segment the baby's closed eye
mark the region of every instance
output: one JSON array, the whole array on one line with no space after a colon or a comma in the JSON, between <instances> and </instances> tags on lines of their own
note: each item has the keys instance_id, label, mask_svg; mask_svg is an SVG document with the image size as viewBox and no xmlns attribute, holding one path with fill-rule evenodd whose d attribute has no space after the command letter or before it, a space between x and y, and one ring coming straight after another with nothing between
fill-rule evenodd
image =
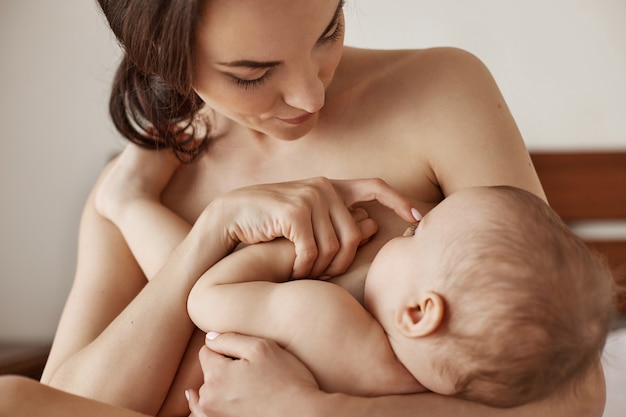
<instances>
[{"instance_id":1,"label":"baby's closed eye","mask_svg":"<svg viewBox=\"0 0 626 417\"><path fill-rule=\"evenodd\" d=\"M412 224L410 225L409 225L403 234L403 236L407 237L408 236L413 236L415 233L415 231L418 226L418 224Z\"/></svg>"}]
</instances>

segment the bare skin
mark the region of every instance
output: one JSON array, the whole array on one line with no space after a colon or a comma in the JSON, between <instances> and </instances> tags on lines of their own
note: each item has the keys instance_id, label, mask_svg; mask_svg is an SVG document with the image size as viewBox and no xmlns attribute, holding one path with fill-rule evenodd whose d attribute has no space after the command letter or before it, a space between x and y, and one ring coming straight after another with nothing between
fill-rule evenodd
<instances>
[{"instance_id":1,"label":"bare skin","mask_svg":"<svg viewBox=\"0 0 626 417\"><path fill-rule=\"evenodd\" d=\"M0 415L15 417L37 417L41 416L52 417L82 416L99 417L149 417L145 414L139 413L134 411L63 392L39 383L32 379L14 376L0 376Z\"/></svg>"},{"instance_id":2,"label":"bare skin","mask_svg":"<svg viewBox=\"0 0 626 417\"><path fill-rule=\"evenodd\" d=\"M289 415L316 416L336 415L349 416L374 416L387 415L388 410L395 410L393 416L410 417L421 416L436 417L478 415L489 417L546 416L601 416L604 408L604 376L600 369L594 370L576 390L567 387L549 398L519 407L503 409L490 407L453 398L429 393L364 398L337 393L327 393L320 391L314 378L291 354L267 339L229 333L207 341L207 346L201 349L200 359L204 372L204 383L199 392L189 391L191 409L195 417L222 416L285 416ZM241 359L233 362L232 357Z\"/></svg>"},{"instance_id":3,"label":"bare skin","mask_svg":"<svg viewBox=\"0 0 626 417\"><path fill-rule=\"evenodd\" d=\"M354 178L379 177L410 198L420 212L426 213L446 195L470 185L490 185L505 183L527 189L544 196L513 120L486 69L473 57L457 50L395 51L366 51L346 48L343 61L328 92L317 126L310 134L293 142L273 141L267 137L244 139L224 137L213 142L207 155L197 164L182 167L164 194L165 202L191 223L208 201L229 190L257 183L269 183L321 175L330 178ZM379 222L380 230L374 242L360 251L350 271L371 260L379 247L393 236L401 235L407 224L378 207L367 207L371 216ZM202 190L202 194L182 195L172 190L183 185ZM346 277L342 282L351 287L354 295L361 299L359 285L352 285ZM371 74L358 71L361 67L382 68L380 73ZM497 156L483 151L490 148L499 150ZM429 103L428 108L419 108L419 102ZM402 123L386 122L400 119Z\"/></svg>"},{"instance_id":4,"label":"bare skin","mask_svg":"<svg viewBox=\"0 0 626 417\"><path fill-rule=\"evenodd\" d=\"M88 202L82 220L76 280L61 320L43 382L69 391L153 415L158 414L179 369L198 368L197 355L204 338L190 339L194 329L185 311L186 296L200 273L229 252L230 245L202 235L199 228L212 221L205 208L234 207L241 216L251 201L259 201L252 189L243 193L225 194L239 187L323 177L342 179L379 177L408 197L411 203L398 209L408 214L411 204L425 214L446 195L468 186L506 184L523 188L545 197L513 118L488 71L473 55L451 48L413 51L321 50L332 46L313 44L332 18L337 2L281 2L279 7L263 9L272 2L228 2L214 1L216 21L224 7L241 7L252 20L237 22L237 29L265 27L258 45L223 45L229 51L238 51L239 56L221 56L215 45L205 44L199 71L206 83L198 82L197 91L211 109L217 134L206 153L195 164L180 166L162 196L163 202L186 221L197 226L148 284L117 227L96 210L93 195ZM259 204L271 218L273 208L284 207L293 190L306 188L315 199L313 219L317 248L334 247L329 253L305 252L324 260L309 267L308 272L341 276L333 279L361 301L365 272L375 253L389 239L402 233L408 220L398 218L376 203L362 204L380 229L370 243L360 249L346 273L342 273L359 241L353 226L348 239L326 232L330 213L338 213L346 197L329 193L328 185L316 181L268 186L263 191L274 190L280 199L272 205ZM264 350L249 360L247 371L230 371L239 361L209 363L218 359L203 352L205 391L225 399L237 391L248 401L239 404L259 415L282 415L272 405L294 415L287 396L264 407L252 407L253 401L275 397L245 396L261 386L274 387L263 376L268 368L294 380L293 361L281 362L286 353L263 341ZM478 405L430 395L368 399L341 396L325 397L310 385L294 382L293 390L301 393L310 413L333 403L335 415L374 414L401 415L409 410L429 410L429 415L489 415L492 411ZM599 365L596 374L590 376L583 395L552 398L532 406L506 411L513 416L549 415L560 416L600 414L604 393ZM244 58L280 60L283 64L264 86L252 91L231 93L232 81L220 81L225 74L211 62ZM240 115L245 104L252 114L269 114L290 118L313 112L313 119L296 126L273 121L258 125ZM242 355L260 344L255 340L220 337L212 347L219 351ZM219 415L247 415L232 404L207 400L204 412ZM337 236L349 249L336 260ZM217 369L228 384L212 383ZM308 198L298 194L299 207L310 207ZM294 215L292 224L303 225L302 218ZM227 27L207 26L222 34ZM263 57L250 55L252 51L263 51ZM277 237L286 230L271 230ZM269 108L266 99L279 104ZM236 39L258 39L245 36Z\"/></svg>"},{"instance_id":5,"label":"bare skin","mask_svg":"<svg viewBox=\"0 0 626 417\"><path fill-rule=\"evenodd\" d=\"M154 152L130 145L127 150L121 153L104 178L97 191L94 204L99 214L114 223L120 230L129 246L133 248L133 253L145 275L147 280L151 280L163 265L165 260L190 231L191 225L160 205L153 202L159 202L161 193L181 163L170 151ZM142 243L149 238L153 244L147 246ZM147 216L157 210L160 216ZM144 210L145 205L151 206L151 210Z\"/></svg>"},{"instance_id":6,"label":"bare skin","mask_svg":"<svg viewBox=\"0 0 626 417\"><path fill-rule=\"evenodd\" d=\"M111 221L119 228L135 258L149 281L163 267L164 261L191 230L190 225L160 203L161 193L181 163L170 153L157 153L129 144L117 158L109 170L97 192L95 204L99 213ZM169 395L159 413L165 415L176 415L187 411L187 405L181 394L187 388L199 388L202 378L199 367L191 367L180 368ZM354 209L352 215L358 226L364 244L377 230L377 226L373 220L369 218L365 210ZM293 258L286 264L290 267L284 271L285 279L292 275ZM196 363L194 352L191 352L190 357L186 362L190 364ZM196 338L202 338L203 334L196 332ZM279 275L268 272L268 276ZM386 341L379 348L387 346ZM293 247L288 251L293 255ZM342 182L337 182L338 187ZM409 377L410 382L415 382Z\"/></svg>"},{"instance_id":7,"label":"bare skin","mask_svg":"<svg viewBox=\"0 0 626 417\"><path fill-rule=\"evenodd\" d=\"M383 393L410 393L424 390L396 359L382 330L353 297L334 284L315 285L315 280L302 280L279 286L270 285L263 290L244 285L239 297L237 289L229 289L225 295L210 291L219 282L243 282L264 280L282 282L291 279L295 254L293 244L284 239L252 245L230 255L205 272L194 287L186 304L189 312L192 305L196 315L189 314L199 328L221 331L222 325L212 328L206 323L230 319L235 323L238 316L244 324L236 325L242 332L266 336L297 348L297 357L308 365L321 383L320 377L324 374L324 389L370 396ZM153 152L130 144L121 154L98 190L96 205L99 211L119 227L136 259L144 271L159 270L170 250L192 228L160 203L161 192L179 165L175 159L161 155L157 161ZM181 389L172 388L172 401L165 402L185 405L181 395L185 388L199 388L202 378L200 373L187 373L179 370L175 385ZM360 229L365 243L376 231L376 225L363 209L355 209L352 214ZM354 340L360 348L360 358L352 354L348 359L325 348L326 340L343 340L344 349ZM309 319L315 319L311 324L319 329L317 335L320 343L314 343L314 333L295 331ZM372 368L367 371L365 379L357 374L368 359L378 372L375 379ZM198 289L201 281L208 290L208 294ZM299 320L296 311L307 312ZM169 405L164 405L160 413L167 414L166 409ZM354 378L361 380L363 384L355 385ZM248 310L240 309L245 305ZM153 256L162 253L162 257Z\"/></svg>"}]
</instances>

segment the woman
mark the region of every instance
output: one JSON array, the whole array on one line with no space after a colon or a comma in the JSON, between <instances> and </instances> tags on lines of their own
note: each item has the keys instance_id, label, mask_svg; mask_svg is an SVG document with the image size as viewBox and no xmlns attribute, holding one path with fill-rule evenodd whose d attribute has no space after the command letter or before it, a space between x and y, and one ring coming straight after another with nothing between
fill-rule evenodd
<instances>
[{"instance_id":1,"label":"woman","mask_svg":"<svg viewBox=\"0 0 626 417\"><path fill-rule=\"evenodd\" d=\"M396 397L362 398L319 392L308 370L273 343L240 335L222 335L208 342L199 355L204 374L198 369L197 352L204 344L203 335L195 334L185 311L186 294L199 273L227 253L238 240L258 241L284 234L299 246L296 276L328 275L362 300L362 281L369 262L384 242L404 231L412 205L424 214L450 193L469 186L507 184L523 188L545 198L518 129L492 77L477 58L456 49L381 51L344 48L342 3L338 0L227 0L147 2L102 0L100 4L127 53L114 87L111 110L117 126L127 137L151 147L173 146L179 155L195 161L180 168L162 196L163 202L195 227L158 272L140 270L117 229L95 209L93 196L86 206L82 222L77 273L42 382L57 388L152 415L180 414L186 406L182 392L189 387L190 408L198 415L420 415L601 415L604 398L601 365L580 389L517 409L499 410L431 394ZM55 405L57 412L80 408L92 415L135 415L17 379L1 381L18 392L39 395ZM363 204L380 231L353 256L362 237L342 204L365 200L377 195L404 216L400 219L378 204ZM374 190L360 183L335 192L326 180L301 180L320 176L341 179L378 177L409 198L410 205L379 183ZM293 215L261 237L227 231L224 240L205 232L248 222L255 232L281 218L277 213L286 207ZM232 221L216 215L225 206L237 208ZM307 191L292 204L287 201L304 187Z\"/></svg>"}]
</instances>

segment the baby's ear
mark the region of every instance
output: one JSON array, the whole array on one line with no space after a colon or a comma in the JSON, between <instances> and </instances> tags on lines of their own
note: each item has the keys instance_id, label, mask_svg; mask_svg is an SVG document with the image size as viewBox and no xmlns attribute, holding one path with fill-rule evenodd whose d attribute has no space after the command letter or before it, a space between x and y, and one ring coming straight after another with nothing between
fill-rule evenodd
<instances>
[{"instance_id":1,"label":"baby's ear","mask_svg":"<svg viewBox=\"0 0 626 417\"><path fill-rule=\"evenodd\" d=\"M397 311L394 320L395 324L404 336L414 338L427 336L431 334L438 328L442 321L444 313L445 305L443 298L436 292L428 291L418 295L410 302Z\"/></svg>"}]
</instances>

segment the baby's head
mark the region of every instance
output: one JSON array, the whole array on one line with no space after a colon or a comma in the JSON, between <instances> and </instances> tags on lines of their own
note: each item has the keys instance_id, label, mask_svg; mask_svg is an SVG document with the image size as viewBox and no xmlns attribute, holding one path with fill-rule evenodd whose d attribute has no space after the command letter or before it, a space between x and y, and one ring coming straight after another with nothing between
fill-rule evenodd
<instances>
[{"instance_id":1,"label":"baby's head","mask_svg":"<svg viewBox=\"0 0 626 417\"><path fill-rule=\"evenodd\" d=\"M583 377L599 359L614 312L614 299L611 272L604 261L592 253L542 200L530 193L511 186L469 188L451 195L425 216L412 237L394 239L384 247L374 261L366 282L365 305L385 328L396 355L421 383L433 391L495 406L509 407L540 399Z\"/></svg>"}]
</instances>

